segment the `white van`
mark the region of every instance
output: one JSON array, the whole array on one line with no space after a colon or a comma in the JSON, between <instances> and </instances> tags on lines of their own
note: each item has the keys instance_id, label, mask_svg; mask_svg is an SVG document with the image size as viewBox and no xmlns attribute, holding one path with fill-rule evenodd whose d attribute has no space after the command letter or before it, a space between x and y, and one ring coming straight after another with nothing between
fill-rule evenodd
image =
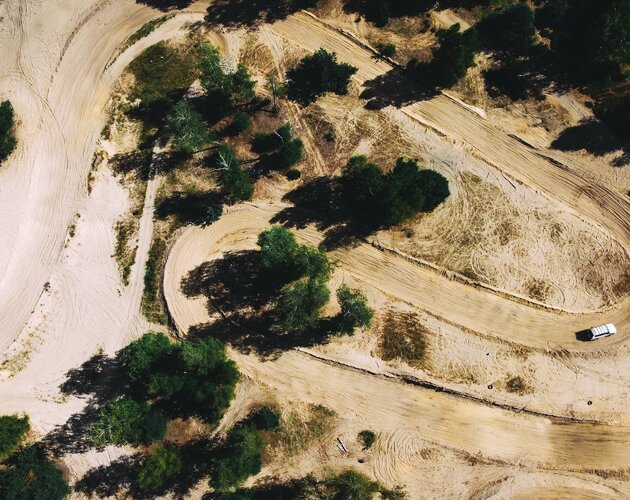
<instances>
[{"instance_id":1,"label":"white van","mask_svg":"<svg viewBox=\"0 0 630 500\"><path fill-rule=\"evenodd\" d=\"M617 331L616 327L611 322L610 324L606 324L590 328L589 332L590 332L590 340L596 340L604 337L608 337L614 335Z\"/></svg>"}]
</instances>

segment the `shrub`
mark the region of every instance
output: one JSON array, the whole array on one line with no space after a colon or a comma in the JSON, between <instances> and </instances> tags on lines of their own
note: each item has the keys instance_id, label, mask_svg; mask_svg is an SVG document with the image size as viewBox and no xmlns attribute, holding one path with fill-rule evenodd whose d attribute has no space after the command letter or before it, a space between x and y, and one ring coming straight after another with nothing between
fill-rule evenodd
<instances>
[{"instance_id":1,"label":"shrub","mask_svg":"<svg viewBox=\"0 0 630 500\"><path fill-rule=\"evenodd\" d=\"M14 124L14 111L11 103L7 100L0 102L0 163L6 159L12 152L15 148L17 141L12 132Z\"/></svg>"},{"instance_id":2,"label":"shrub","mask_svg":"<svg viewBox=\"0 0 630 500\"><path fill-rule=\"evenodd\" d=\"M234 116L233 123L231 128L234 134L236 135L246 131L250 129L252 125L252 120L250 116L245 112L239 111Z\"/></svg>"},{"instance_id":3,"label":"shrub","mask_svg":"<svg viewBox=\"0 0 630 500\"><path fill-rule=\"evenodd\" d=\"M290 169L286 172L286 176L288 180L296 180L300 178L301 174L300 170L293 168L294 169Z\"/></svg>"},{"instance_id":4,"label":"shrub","mask_svg":"<svg viewBox=\"0 0 630 500\"><path fill-rule=\"evenodd\" d=\"M387 44L379 44L377 47L379 54L385 57L393 57L396 53L396 46L393 44L389 43Z\"/></svg>"},{"instance_id":5,"label":"shrub","mask_svg":"<svg viewBox=\"0 0 630 500\"><path fill-rule=\"evenodd\" d=\"M136 445L142 442L147 443L160 440L164 437L166 431L167 417L159 410L154 410L146 403L139 403L131 399L122 398L108 403L100 412L98 420L94 423L91 429L91 442L98 447L109 444L120 445L127 444Z\"/></svg>"},{"instance_id":6,"label":"shrub","mask_svg":"<svg viewBox=\"0 0 630 500\"><path fill-rule=\"evenodd\" d=\"M338 475L327 478L324 482L327 492L326 498L332 500L371 500L376 493L380 491L380 485L362 474L351 470L348 470Z\"/></svg>"},{"instance_id":7,"label":"shrub","mask_svg":"<svg viewBox=\"0 0 630 500\"><path fill-rule=\"evenodd\" d=\"M239 485L250 476L259 473L261 469L261 455L265 443L259 431L248 427L240 427L231 431L228 435L224 451L221 458L218 459L215 471L212 479L211 484L216 490L227 490Z\"/></svg>"},{"instance_id":8,"label":"shrub","mask_svg":"<svg viewBox=\"0 0 630 500\"><path fill-rule=\"evenodd\" d=\"M303 149L303 142L299 139L293 139L283 143L277 155L278 163L278 168L282 169L286 169L296 164L302 159Z\"/></svg>"},{"instance_id":9,"label":"shrub","mask_svg":"<svg viewBox=\"0 0 630 500\"><path fill-rule=\"evenodd\" d=\"M200 54L199 66L201 73L200 81L203 88L210 94L223 97L229 101L231 105L247 102L252 100L255 95L255 83L245 66L239 64L234 72L225 72L225 65L221 59L220 52L218 48L206 43L202 43L199 50Z\"/></svg>"},{"instance_id":10,"label":"shrub","mask_svg":"<svg viewBox=\"0 0 630 500\"><path fill-rule=\"evenodd\" d=\"M166 125L168 130L172 133L175 147L181 151L190 154L201 149L209 143L211 138L200 114L196 111L185 101L180 101L174 105L169 113L166 117Z\"/></svg>"},{"instance_id":11,"label":"shrub","mask_svg":"<svg viewBox=\"0 0 630 500\"><path fill-rule=\"evenodd\" d=\"M343 284L337 291L336 295L341 309L339 325L340 332L352 334L357 327L362 328L369 327L372 323L374 312L368 305L366 297L361 291L351 289Z\"/></svg>"},{"instance_id":12,"label":"shrub","mask_svg":"<svg viewBox=\"0 0 630 500\"><path fill-rule=\"evenodd\" d=\"M292 130L289 123L285 123L275 131L270 133L256 133L252 141L252 150L258 154L269 153L278 150L284 143L289 142L292 138Z\"/></svg>"},{"instance_id":13,"label":"shrub","mask_svg":"<svg viewBox=\"0 0 630 500\"><path fill-rule=\"evenodd\" d=\"M286 287L282 292L278 302L278 310L283 322L283 325L286 330L293 333L300 333L314 326L319 319L322 311L329 299L330 293L326 284L322 279L314 278L307 278L296 282Z\"/></svg>"},{"instance_id":14,"label":"shrub","mask_svg":"<svg viewBox=\"0 0 630 500\"><path fill-rule=\"evenodd\" d=\"M30 424L29 417L25 415L21 417L17 415L4 415L0 417L0 462L1 462L13 453L25 439L26 435L30 429Z\"/></svg>"},{"instance_id":15,"label":"shrub","mask_svg":"<svg viewBox=\"0 0 630 500\"><path fill-rule=\"evenodd\" d=\"M254 426L259 430L273 430L279 427L280 423L280 416L278 413L268 406L263 406L254 413L249 419Z\"/></svg>"},{"instance_id":16,"label":"shrub","mask_svg":"<svg viewBox=\"0 0 630 500\"><path fill-rule=\"evenodd\" d=\"M321 48L312 55L307 56L294 68L287 73L287 88L288 96L292 99L306 104L315 100L318 96L327 92L331 92L341 95L347 94L350 77L357 72L357 68L345 63L338 63L335 54Z\"/></svg>"},{"instance_id":17,"label":"shrub","mask_svg":"<svg viewBox=\"0 0 630 500\"><path fill-rule=\"evenodd\" d=\"M178 449L172 446L169 446L159 449L148 456L140 469L138 473L137 482L138 486L142 491L149 492L156 491L162 488L171 479L181 471L182 465L181 455Z\"/></svg>"},{"instance_id":18,"label":"shrub","mask_svg":"<svg viewBox=\"0 0 630 500\"><path fill-rule=\"evenodd\" d=\"M376 440L376 436L374 432L369 430L364 430L357 434L363 445L363 450L370 449Z\"/></svg>"},{"instance_id":19,"label":"shrub","mask_svg":"<svg viewBox=\"0 0 630 500\"><path fill-rule=\"evenodd\" d=\"M0 498L8 500L61 500L68 497L71 490L60 468L53 462L45 458L38 448L30 446L17 453L14 464L0 470Z\"/></svg>"},{"instance_id":20,"label":"shrub","mask_svg":"<svg viewBox=\"0 0 630 500\"><path fill-rule=\"evenodd\" d=\"M217 200L209 200L206 210L206 214L202 222L203 227L211 224L219 219L223 213L223 204Z\"/></svg>"}]
</instances>

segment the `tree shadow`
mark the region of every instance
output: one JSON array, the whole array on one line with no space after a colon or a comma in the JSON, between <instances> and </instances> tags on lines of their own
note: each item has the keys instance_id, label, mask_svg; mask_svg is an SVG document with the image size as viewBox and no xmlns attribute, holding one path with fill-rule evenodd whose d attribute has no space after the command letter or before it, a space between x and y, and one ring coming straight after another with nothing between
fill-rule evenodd
<instances>
[{"instance_id":1,"label":"tree shadow","mask_svg":"<svg viewBox=\"0 0 630 500\"><path fill-rule=\"evenodd\" d=\"M123 457L116 460L107 465L98 466L89 470L74 486L75 491L91 497L95 495L99 498L113 497L118 494L123 488L133 492L133 498L143 497L150 498L135 490L134 485L138 470L141 464L143 453L135 453L132 455Z\"/></svg>"},{"instance_id":2,"label":"tree shadow","mask_svg":"<svg viewBox=\"0 0 630 500\"><path fill-rule=\"evenodd\" d=\"M146 5L153 8L163 11L166 11L178 9L182 9L188 7L192 2L192 0L136 0L137 3Z\"/></svg>"},{"instance_id":3,"label":"tree shadow","mask_svg":"<svg viewBox=\"0 0 630 500\"><path fill-rule=\"evenodd\" d=\"M204 226L208 224L208 208L211 206L218 206L224 198L223 194L213 191L201 193L185 193L177 192L163 200L156 206L155 215L158 219L165 219L170 216L174 216L183 224L191 224Z\"/></svg>"},{"instance_id":4,"label":"tree shadow","mask_svg":"<svg viewBox=\"0 0 630 500\"><path fill-rule=\"evenodd\" d=\"M354 216L343 206L339 192L339 183L337 178L319 177L305 183L284 196L283 200L292 202L294 206L288 207L282 210L272 218L270 222L284 225L291 228L302 229L312 224L325 235L321 245L328 250L355 245L360 241L374 232L376 228L360 218Z\"/></svg>"},{"instance_id":5,"label":"tree shadow","mask_svg":"<svg viewBox=\"0 0 630 500\"><path fill-rule=\"evenodd\" d=\"M582 120L578 125L565 129L553 142L551 146L562 151L578 151L583 149L596 156L601 156L618 151L621 151L621 156L616 158L612 162L613 166L620 167L627 165L630 161L630 145L621 139L608 127L605 124L594 118L588 118Z\"/></svg>"},{"instance_id":6,"label":"tree shadow","mask_svg":"<svg viewBox=\"0 0 630 500\"><path fill-rule=\"evenodd\" d=\"M365 90L361 93L360 97L367 100L366 108L376 110L381 109L389 105L400 108L421 100L428 100L439 94L437 88L431 81L429 77L429 64L417 63L414 69L396 67L386 73L364 83Z\"/></svg>"},{"instance_id":7,"label":"tree shadow","mask_svg":"<svg viewBox=\"0 0 630 500\"><path fill-rule=\"evenodd\" d=\"M241 26L251 26L264 23L271 23L275 21L280 20L301 9L315 6L316 1L312 0L306 0L280 1L270 2L267 0L217 0L210 5L207 10L206 21L212 24L221 24L227 27L234 28Z\"/></svg>"},{"instance_id":8,"label":"tree shadow","mask_svg":"<svg viewBox=\"0 0 630 500\"><path fill-rule=\"evenodd\" d=\"M282 328L280 319L274 311L274 305L280 294L284 283L260 271L258 261L258 251L241 251L227 253L223 258L204 263L194 269L182 280L181 289L187 297L205 297L208 301L208 308L213 313L218 311L221 318L212 322L191 327L188 333L188 338L203 338L211 336L231 345L242 352L258 354L266 358L277 357L281 352L297 347L305 347L323 343L335 330L336 322L323 318L316 327L299 334L288 333Z\"/></svg>"}]
</instances>

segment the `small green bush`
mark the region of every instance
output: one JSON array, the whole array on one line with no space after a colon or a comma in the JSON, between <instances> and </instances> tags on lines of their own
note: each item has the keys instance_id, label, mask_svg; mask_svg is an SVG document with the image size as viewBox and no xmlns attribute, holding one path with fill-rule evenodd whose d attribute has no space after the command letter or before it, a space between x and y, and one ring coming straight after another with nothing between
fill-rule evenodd
<instances>
[{"instance_id":1,"label":"small green bush","mask_svg":"<svg viewBox=\"0 0 630 500\"><path fill-rule=\"evenodd\" d=\"M24 440L30 428L29 416L25 415L21 417L17 415L4 415L0 417L0 463L4 460L16 450Z\"/></svg>"},{"instance_id":2,"label":"small green bush","mask_svg":"<svg viewBox=\"0 0 630 500\"><path fill-rule=\"evenodd\" d=\"M280 416L278 413L268 406L263 406L252 415L249 419L255 427L259 430L272 430L277 428L280 424Z\"/></svg>"},{"instance_id":3,"label":"small green bush","mask_svg":"<svg viewBox=\"0 0 630 500\"><path fill-rule=\"evenodd\" d=\"M390 43L386 44L378 44L377 49L380 55L387 57L393 57L396 53L396 46L393 44Z\"/></svg>"},{"instance_id":4,"label":"small green bush","mask_svg":"<svg viewBox=\"0 0 630 500\"><path fill-rule=\"evenodd\" d=\"M191 105L184 101L178 101L171 109L165 120L167 129L171 132L176 149L185 153L190 154L203 148L210 143L211 137L201 116Z\"/></svg>"},{"instance_id":5,"label":"small green bush","mask_svg":"<svg viewBox=\"0 0 630 500\"><path fill-rule=\"evenodd\" d=\"M235 201L242 201L251 199L254 189L249 173L242 168L234 150L226 144L221 144L217 149L210 160L211 164L218 173L217 177L219 182L226 190L229 196Z\"/></svg>"},{"instance_id":6,"label":"small green bush","mask_svg":"<svg viewBox=\"0 0 630 500\"><path fill-rule=\"evenodd\" d=\"M139 488L145 492L153 492L159 490L181 471L182 465L181 455L178 449L172 446L167 446L157 450L148 456L140 469L138 473L137 482Z\"/></svg>"},{"instance_id":7,"label":"small green bush","mask_svg":"<svg viewBox=\"0 0 630 500\"><path fill-rule=\"evenodd\" d=\"M265 444L262 436L258 430L248 427L239 427L229 432L222 455L217 461L217 465L210 484L219 491L229 490L239 485L249 477L260 472L262 463L261 455Z\"/></svg>"},{"instance_id":8,"label":"small green bush","mask_svg":"<svg viewBox=\"0 0 630 500\"><path fill-rule=\"evenodd\" d=\"M240 111L235 113L232 126L234 134L239 134L247 131L251 128L252 124L252 120L250 116L244 112Z\"/></svg>"},{"instance_id":9,"label":"small green bush","mask_svg":"<svg viewBox=\"0 0 630 500\"><path fill-rule=\"evenodd\" d=\"M12 131L14 124L14 111L11 103L7 100L0 102L0 163L6 159L13 151L17 143Z\"/></svg>"},{"instance_id":10,"label":"small green bush","mask_svg":"<svg viewBox=\"0 0 630 500\"><path fill-rule=\"evenodd\" d=\"M361 441L363 445L363 450L370 449L373 445L376 439L376 436L374 432L369 430L364 430L359 433L358 437Z\"/></svg>"},{"instance_id":11,"label":"small green bush","mask_svg":"<svg viewBox=\"0 0 630 500\"><path fill-rule=\"evenodd\" d=\"M301 174L300 170L293 168L294 169L290 169L286 172L286 176L288 180L296 180L300 178Z\"/></svg>"},{"instance_id":12,"label":"small green bush","mask_svg":"<svg viewBox=\"0 0 630 500\"><path fill-rule=\"evenodd\" d=\"M347 285L342 285L337 291L336 295L341 309L339 316L339 327L341 333L352 334L355 328L364 328L369 327L372 323L374 312L367 304L367 299L363 293L359 290L350 289Z\"/></svg>"}]
</instances>

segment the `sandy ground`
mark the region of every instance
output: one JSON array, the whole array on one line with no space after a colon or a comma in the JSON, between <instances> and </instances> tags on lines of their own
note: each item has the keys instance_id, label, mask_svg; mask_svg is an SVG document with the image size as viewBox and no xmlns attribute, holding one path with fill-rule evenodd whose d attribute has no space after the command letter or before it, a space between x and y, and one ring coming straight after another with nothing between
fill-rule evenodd
<instances>
[{"instance_id":1,"label":"sandy ground","mask_svg":"<svg viewBox=\"0 0 630 500\"><path fill-rule=\"evenodd\" d=\"M0 332L0 413L27 411L37 433L42 434L61 424L84 406L85 400L61 397L58 387L68 373L100 349L111 354L150 327L139 315L143 268L152 232L152 206L159 178L149 184L138 235L139 247L128 288L122 289L113 253L113 223L128 209L128 195L105 166L98 171L91 195L87 196L87 180L95 145L105 120L105 106L114 84L126 65L143 49L159 40L176 36L186 25L202 19L205 6L197 3L113 60L119 46L130 34L159 13L128 0L90 2L9 0L0 5L0 49L4 62L0 71L0 94L11 99L19 119L17 152L0 168ZM443 479L455 452L487 459L477 468L462 460L452 467L458 479L471 479L470 489L452 490L455 496L501 497L554 495L627 496L626 483L538 469L625 469L629 432L627 426L567 422L505 410L327 363L300 352L287 353L272 363L232 352L248 379L277 393L280 401L324 404L336 411L347 430L369 425L382 433L371 473L391 485L401 482L412 488L412 499L426 484L439 494L439 484L419 478L415 471L440 471ZM480 287L473 287L395 253L380 250L367 243L331 254L345 272L365 287L499 341L526 345L542 354L549 350L616 352L629 331L630 298L601 313L563 314ZM458 153L495 167L513 182L524 183L620 245L626 252L629 247L630 205L617 191L581 177L583 158L528 146L495 127L481 112L445 95L400 109L386 109L392 120L408 120ZM180 293L181 278L193 267L228 250L253 247L254 238L281 205L235 206L214 226L185 229L171 251L164 277L165 293L179 331L208 319L207 306L202 299L189 300ZM280 53L290 44L296 53L321 47L336 51L340 60L359 65L356 86L391 69L352 39L303 12L260 31L260 39L269 47L279 72L285 69ZM577 343L571 333L602 321L615 321L621 329L616 337L597 344ZM125 450L111 449L66 458L73 480L90 467L108 462ZM324 158L314 146L307 121L297 106L289 109L305 138L315 173L329 172ZM322 236L309 227L299 233L303 240L316 243ZM228 50L238 53L237 35ZM330 461L339 465L346 462L331 455Z\"/></svg>"}]
</instances>

